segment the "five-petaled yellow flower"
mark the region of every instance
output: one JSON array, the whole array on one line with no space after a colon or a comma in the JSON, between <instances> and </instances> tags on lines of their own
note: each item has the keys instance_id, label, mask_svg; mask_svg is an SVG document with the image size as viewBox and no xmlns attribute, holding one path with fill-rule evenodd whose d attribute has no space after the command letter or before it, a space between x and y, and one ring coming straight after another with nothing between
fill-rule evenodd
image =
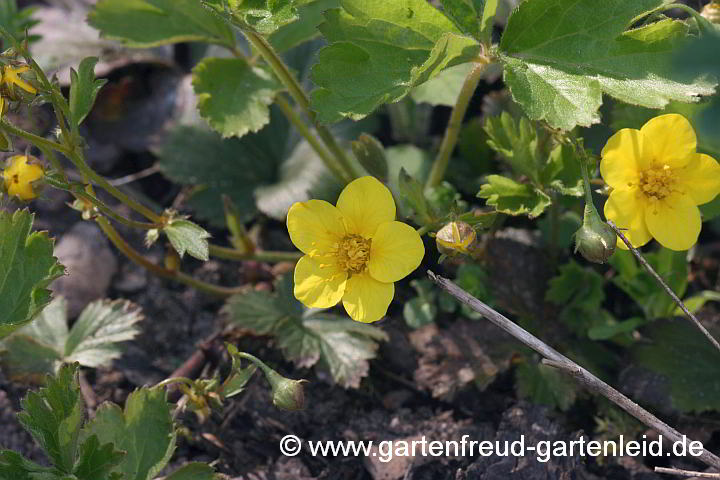
<instances>
[{"instance_id":1,"label":"five-petaled yellow flower","mask_svg":"<svg viewBox=\"0 0 720 480\"><path fill-rule=\"evenodd\" d=\"M409 225L395 221L396 207L391 192L377 179L367 176L355 180L348 184L339 196L336 207L322 199L296 203L290 208L287 218L287 225L290 237L295 246L305 254L299 261L294 272L294 295L306 306L316 308L332 307L342 300L344 307L352 319L362 322L375 322L385 315L394 295L394 282L404 278L419 266L424 255L424 247L420 235Z\"/></svg>"},{"instance_id":2,"label":"five-petaled yellow flower","mask_svg":"<svg viewBox=\"0 0 720 480\"><path fill-rule=\"evenodd\" d=\"M40 179L44 176L44 170L38 163L29 163L29 160L34 161L38 161L33 157L29 157L25 155L16 155L9 158L9 166L2 172L5 188L10 196L16 196L25 201L33 200L37 195L33 187L32 183Z\"/></svg>"},{"instance_id":3,"label":"five-petaled yellow flower","mask_svg":"<svg viewBox=\"0 0 720 480\"><path fill-rule=\"evenodd\" d=\"M605 216L619 227L626 229L624 233L635 247L643 246L653 237L666 247L673 250L686 250L696 243L701 229L701 215L697 206L712 201L720 191L720 165L712 156L696 153L696 135L688 120L677 114L666 114L651 119L640 129L622 129L611 137L602 151L600 170L605 181L612 189L604 208ZM618 246L626 248L625 244L618 238Z\"/></svg>"}]
</instances>

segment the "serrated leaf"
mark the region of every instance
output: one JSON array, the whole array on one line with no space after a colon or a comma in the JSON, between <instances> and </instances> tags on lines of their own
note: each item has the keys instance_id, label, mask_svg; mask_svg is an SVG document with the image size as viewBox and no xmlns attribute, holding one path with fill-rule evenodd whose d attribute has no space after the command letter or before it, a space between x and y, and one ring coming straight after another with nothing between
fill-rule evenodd
<instances>
[{"instance_id":1,"label":"serrated leaf","mask_svg":"<svg viewBox=\"0 0 720 480\"><path fill-rule=\"evenodd\" d=\"M102 36L119 41L131 47L145 48L173 43L188 42L198 42L217 43L234 47L234 34L224 21L205 9L198 0L99 0L88 16L88 22L100 31Z\"/></svg>"},{"instance_id":2,"label":"serrated leaf","mask_svg":"<svg viewBox=\"0 0 720 480\"><path fill-rule=\"evenodd\" d=\"M708 410L720 410L720 354L701 332L685 319L653 322L646 332L653 341L652 345L638 345L634 351L634 357L640 364L664 375L669 379L673 406L683 412L700 412Z\"/></svg>"},{"instance_id":3,"label":"serrated leaf","mask_svg":"<svg viewBox=\"0 0 720 480\"><path fill-rule=\"evenodd\" d=\"M29 392L21 403L23 411L18 414L18 419L23 426L41 446L56 468L63 473L71 473L76 459L80 429L85 418L84 404L80 391L77 376L78 365L68 365L62 367L55 377L47 376L47 386L36 392Z\"/></svg>"},{"instance_id":4,"label":"serrated leaf","mask_svg":"<svg viewBox=\"0 0 720 480\"><path fill-rule=\"evenodd\" d=\"M306 0L303 2L297 2L297 20L282 26L269 35L268 39L276 51L281 53L321 35L317 27L323 22L323 13L332 8L337 8L340 4L340 0Z\"/></svg>"},{"instance_id":5,"label":"serrated leaf","mask_svg":"<svg viewBox=\"0 0 720 480\"><path fill-rule=\"evenodd\" d=\"M421 103L427 103L434 106L442 105L451 107L455 105L465 80L469 73L475 67L470 63L464 63L446 69L428 81L417 86L410 93L411 98L416 102Z\"/></svg>"},{"instance_id":6,"label":"serrated leaf","mask_svg":"<svg viewBox=\"0 0 720 480\"><path fill-rule=\"evenodd\" d=\"M554 368L540 364L532 364L525 362L517 367L515 374L517 391L519 396L526 398L534 403L555 407L565 412L571 407L577 397L577 387L573 380L565 374Z\"/></svg>"},{"instance_id":7,"label":"serrated leaf","mask_svg":"<svg viewBox=\"0 0 720 480\"><path fill-rule=\"evenodd\" d=\"M530 218L534 218L542 214L547 207L551 204L550 196L528 184L522 184L503 176L495 175L490 175L486 178L489 183L482 186L477 196L486 199L487 205L495 207L498 212L513 215L522 215L527 214Z\"/></svg>"},{"instance_id":8,"label":"serrated leaf","mask_svg":"<svg viewBox=\"0 0 720 480\"><path fill-rule=\"evenodd\" d=\"M169 406L167 402L165 390L161 388L142 388L131 393L127 399L124 410L111 403L105 403L98 408L95 418L88 423L83 430L85 437L96 435L100 443L113 443L116 448L128 452L120 463L113 471L124 475L124 480L151 480L166 466L174 451L176 436Z\"/></svg>"},{"instance_id":9,"label":"serrated leaf","mask_svg":"<svg viewBox=\"0 0 720 480\"><path fill-rule=\"evenodd\" d=\"M259 335L273 335L288 359L293 361L300 367L308 367L318 364L329 371L336 382L344 387L358 388L361 378L367 375L369 366L367 361L375 357L379 341L387 340L386 334L376 327L356 322L346 318L303 310L302 304L293 297L292 279L289 275L277 282L277 292L273 294L266 292L251 292L231 297L223 309L233 324L250 330Z\"/></svg>"},{"instance_id":10,"label":"serrated leaf","mask_svg":"<svg viewBox=\"0 0 720 480\"><path fill-rule=\"evenodd\" d=\"M533 0L521 4L510 17L498 50L505 65L505 81L517 102L523 106L527 115L534 120L545 120L553 127L569 130L577 125L588 126L599 121L597 111L602 102L602 93L608 94L625 102L655 108L662 108L671 100L689 102L696 101L699 95L712 95L716 82L700 71L686 73L672 67L673 54L683 46L688 36L688 26L683 22L666 19L625 31L639 17L664 4L665 0L607 0L599 10L594 0Z\"/></svg>"},{"instance_id":11,"label":"serrated leaf","mask_svg":"<svg viewBox=\"0 0 720 480\"><path fill-rule=\"evenodd\" d=\"M580 335L584 335L590 328L600 324L606 324L609 316L600 308L605 299L605 278L592 268L583 267L573 260L559 267L559 274L551 279L545 296L546 300L562 308L558 318Z\"/></svg>"},{"instance_id":12,"label":"serrated leaf","mask_svg":"<svg viewBox=\"0 0 720 480\"><path fill-rule=\"evenodd\" d=\"M203 4L212 9L229 21L241 27L250 27L260 33L266 35L271 33L281 27L297 20L298 16L296 6L296 0L202 0Z\"/></svg>"},{"instance_id":13,"label":"serrated leaf","mask_svg":"<svg viewBox=\"0 0 720 480\"><path fill-rule=\"evenodd\" d=\"M182 219L178 219L171 222L162 229L167 236L170 242L177 253L182 258L186 252L191 256L202 261L207 261L209 258L209 245L207 239L212 236L204 229L191 221Z\"/></svg>"},{"instance_id":14,"label":"serrated leaf","mask_svg":"<svg viewBox=\"0 0 720 480\"><path fill-rule=\"evenodd\" d=\"M73 69L70 70L70 76L71 82L69 96L69 103L71 120L74 125L80 125L91 110L99 91L107 81L106 79L95 79L94 69L99 59L96 57L87 57L80 62L77 72Z\"/></svg>"},{"instance_id":15,"label":"serrated leaf","mask_svg":"<svg viewBox=\"0 0 720 480\"><path fill-rule=\"evenodd\" d=\"M256 188L254 194L257 208L270 217L284 222L290 207L296 202L308 200L312 198L331 201L337 198L343 186L330 171L307 141L302 140L281 163L276 181L269 185Z\"/></svg>"},{"instance_id":16,"label":"serrated leaf","mask_svg":"<svg viewBox=\"0 0 720 480\"><path fill-rule=\"evenodd\" d=\"M64 274L64 269L53 255L53 242L45 232L30 232L34 216L26 209L10 213L0 210L0 340L33 319L50 301L51 296L47 286L56 278Z\"/></svg>"},{"instance_id":17,"label":"serrated leaf","mask_svg":"<svg viewBox=\"0 0 720 480\"><path fill-rule=\"evenodd\" d=\"M165 480L215 480L218 478L213 468L206 464L197 462L188 463L165 478Z\"/></svg>"},{"instance_id":18,"label":"serrated leaf","mask_svg":"<svg viewBox=\"0 0 720 480\"><path fill-rule=\"evenodd\" d=\"M573 148L566 144L559 144L551 151L546 163L541 172L541 182L545 185L561 194L579 197L584 194L584 190L581 169L581 159L577 157Z\"/></svg>"},{"instance_id":19,"label":"serrated leaf","mask_svg":"<svg viewBox=\"0 0 720 480\"><path fill-rule=\"evenodd\" d=\"M194 67L192 83L197 97L197 105L201 116L207 120L209 124L225 138L233 136L242 136L249 132L257 132L270 121L269 105L273 103L275 95L283 88L272 73L261 67L251 66L244 58L206 58Z\"/></svg>"},{"instance_id":20,"label":"serrated leaf","mask_svg":"<svg viewBox=\"0 0 720 480\"><path fill-rule=\"evenodd\" d=\"M119 300L115 301L101 300L90 303L82 312L72 328L68 331L67 310L67 302L61 297L52 302L38 317L34 322L17 331L4 342L5 351L1 357L4 370L10 379L30 383L40 383L45 374L54 374L63 363L77 362L84 366L94 368L110 366L111 362L122 354L118 343L133 339L139 332L135 325L143 318L138 307L126 301Z\"/></svg>"},{"instance_id":21,"label":"serrated leaf","mask_svg":"<svg viewBox=\"0 0 720 480\"><path fill-rule=\"evenodd\" d=\"M74 469L73 474L80 480L116 480L111 471L123 460L126 453L115 449L113 443L108 443L101 445L98 439L95 435L91 435L81 444L79 452L79 459Z\"/></svg>"},{"instance_id":22,"label":"serrated leaf","mask_svg":"<svg viewBox=\"0 0 720 480\"><path fill-rule=\"evenodd\" d=\"M312 78L317 87L311 94L312 105L321 123L333 123L344 117L359 119L367 115L382 104L399 101L414 87L430 79L446 68L472 60L481 51L477 40L462 35L460 31L450 20L424 0L407 0L392 2L381 0L341 0L342 8L326 11L325 22L318 27L330 44L319 52L317 64L313 67Z\"/></svg>"},{"instance_id":23,"label":"serrated leaf","mask_svg":"<svg viewBox=\"0 0 720 480\"><path fill-rule=\"evenodd\" d=\"M16 452L8 450L0 450L0 480L55 480L59 478L51 468L44 467L24 458L23 456Z\"/></svg>"},{"instance_id":24,"label":"serrated leaf","mask_svg":"<svg viewBox=\"0 0 720 480\"><path fill-rule=\"evenodd\" d=\"M500 116L487 118L484 129L489 138L488 145L501 155L505 161L509 164L515 173L520 176L525 175L538 185L540 182L540 170L543 164L545 152L540 147L539 135L548 135L544 133L539 134L536 128L527 118L523 117L516 119L508 112L503 112Z\"/></svg>"}]
</instances>

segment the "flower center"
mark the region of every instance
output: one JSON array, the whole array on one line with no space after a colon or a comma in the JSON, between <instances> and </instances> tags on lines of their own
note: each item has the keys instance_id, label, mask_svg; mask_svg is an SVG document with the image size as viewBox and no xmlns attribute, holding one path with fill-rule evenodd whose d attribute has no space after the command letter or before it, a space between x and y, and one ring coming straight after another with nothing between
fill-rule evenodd
<instances>
[{"instance_id":1,"label":"flower center","mask_svg":"<svg viewBox=\"0 0 720 480\"><path fill-rule=\"evenodd\" d=\"M346 235L339 243L335 254L337 262L340 268L350 273L358 274L365 270L370 256L371 239L366 239L360 235L354 234Z\"/></svg>"},{"instance_id":2,"label":"flower center","mask_svg":"<svg viewBox=\"0 0 720 480\"><path fill-rule=\"evenodd\" d=\"M667 165L659 165L643 171L640 177L639 186L643 193L649 198L653 200L660 200L666 197L673 192L673 188L675 181L673 177L671 168Z\"/></svg>"}]
</instances>

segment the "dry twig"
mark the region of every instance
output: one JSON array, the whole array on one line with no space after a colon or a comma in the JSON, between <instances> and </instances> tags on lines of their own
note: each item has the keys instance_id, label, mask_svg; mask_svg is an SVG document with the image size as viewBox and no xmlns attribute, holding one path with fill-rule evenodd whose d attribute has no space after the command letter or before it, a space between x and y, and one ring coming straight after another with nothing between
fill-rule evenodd
<instances>
[{"instance_id":1,"label":"dry twig","mask_svg":"<svg viewBox=\"0 0 720 480\"><path fill-rule=\"evenodd\" d=\"M659 467L655 467L654 471L657 473L660 473L684 477L701 478L720 479L720 474L715 473L711 473L697 472L672 468Z\"/></svg>"},{"instance_id":2,"label":"dry twig","mask_svg":"<svg viewBox=\"0 0 720 480\"><path fill-rule=\"evenodd\" d=\"M544 363L557 368L573 376L588 389L605 397L646 425L652 428L672 442L692 441L612 387L607 384L585 369L552 348L504 316L477 299L449 280L428 271L429 277L444 290L460 301L482 315L494 324L540 354L545 358ZM720 458L703 448L702 454L697 458L709 466L720 470Z\"/></svg>"}]
</instances>

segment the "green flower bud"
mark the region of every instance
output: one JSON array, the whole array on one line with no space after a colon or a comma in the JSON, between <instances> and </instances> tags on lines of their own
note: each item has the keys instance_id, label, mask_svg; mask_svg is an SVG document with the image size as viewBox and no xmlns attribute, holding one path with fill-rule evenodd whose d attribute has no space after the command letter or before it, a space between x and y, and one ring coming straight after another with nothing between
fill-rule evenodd
<instances>
[{"instance_id":1,"label":"green flower bud","mask_svg":"<svg viewBox=\"0 0 720 480\"><path fill-rule=\"evenodd\" d=\"M614 252L616 246L617 238L613 229L599 217L599 214L592 203L586 203L583 224L581 228L575 232L575 253L580 252L583 257L589 261L596 263L605 263Z\"/></svg>"},{"instance_id":2,"label":"green flower bud","mask_svg":"<svg viewBox=\"0 0 720 480\"><path fill-rule=\"evenodd\" d=\"M303 383L307 383L307 380L294 380L282 376L272 369L269 369L264 372L267 379L271 385L272 391L272 400L274 405L279 409L291 411L303 410L305 407L305 399Z\"/></svg>"},{"instance_id":3,"label":"green flower bud","mask_svg":"<svg viewBox=\"0 0 720 480\"><path fill-rule=\"evenodd\" d=\"M442 254L450 256L465 255L473 256L476 252L477 248L477 235L472 226L465 222L459 221L454 221L447 224L438 231L435 238L438 251Z\"/></svg>"}]
</instances>

